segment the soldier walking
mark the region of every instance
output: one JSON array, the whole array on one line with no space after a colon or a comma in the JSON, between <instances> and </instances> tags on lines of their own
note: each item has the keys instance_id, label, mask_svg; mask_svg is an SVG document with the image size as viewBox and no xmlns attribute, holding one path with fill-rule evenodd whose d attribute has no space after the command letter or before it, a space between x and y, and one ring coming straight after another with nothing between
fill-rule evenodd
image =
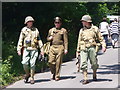
<instances>
[{"instance_id":1,"label":"soldier walking","mask_svg":"<svg viewBox=\"0 0 120 90\"><path fill-rule=\"evenodd\" d=\"M49 54L49 59L48 63L49 61L49 65L52 75L52 79L57 81L60 80L60 70L62 62L63 56L63 55L68 53L68 42L67 31L66 29L61 27L62 23L62 21L60 17L55 17L54 20L54 25L56 26L49 30L49 31L47 39L51 44Z\"/></svg>"},{"instance_id":2,"label":"soldier walking","mask_svg":"<svg viewBox=\"0 0 120 90\"><path fill-rule=\"evenodd\" d=\"M35 66L36 60L38 56L38 48L40 48L41 54L44 55L42 47L43 45L42 40L40 38L39 32L37 28L33 27L33 24L34 20L31 16L27 16L25 19L24 25L25 23L26 25L26 26L22 28L19 39L17 47L17 51L18 55L21 55L22 54L21 50L22 52L22 48L24 48L23 50L22 61L23 67L25 71L26 74L24 82L27 83L29 78L30 77L31 77L30 79L30 83L33 84L34 84L34 78L35 70ZM30 71L29 68L29 62L30 64Z\"/></svg>"},{"instance_id":3,"label":"soldier walking","mask_svg":"<svg viewBox=\"0 0 120 90\"><path fill-rule=\"evenodd\" d=\"M89 59L91 64L91 68L93 69L93 80L96 81L97 79L96 72L99 65L98 64L97 59L96 48L97 42L95 41L99 41L100 42L102 46L102 49L105 53L106 49L106 45L104 40L103 37L98 29L98 27L94 26L92 23L91 17L88 15L84 15L81 20L83 25L83 28L80 30L78 39L77 52L78 54L76 55L80 55L81 59L81 63L80 67L83 72L84 79L83 79L82 83L85 84L89 83L87 76L88 63L88 59Z\"/></svg>"}]
</instances>

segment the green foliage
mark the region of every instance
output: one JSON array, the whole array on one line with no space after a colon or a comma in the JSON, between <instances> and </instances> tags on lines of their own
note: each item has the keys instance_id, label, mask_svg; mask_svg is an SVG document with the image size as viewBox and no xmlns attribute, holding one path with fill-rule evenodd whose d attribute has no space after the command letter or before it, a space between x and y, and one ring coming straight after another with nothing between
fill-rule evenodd
<instances>
[{"instance_id":1,"label":"green foliage","mask_svg":"<svg viewBox=\"0 0 120 90\"><path fill-rule=\"evenodd\" d=\"M109 15L120 15L120 5L119 7L120 2L116 3L115 2L111 3L109 2L108 1L107 6L109 10Z\"/></svg>"},{"instance_id":2,"label":"green foliage","mask_svg":"<svg viewBox=\"0 0 120 90\"><path fill-rule=\"evenodd\" d=\"M109 10L106 3L102 4L98 4L98 8L99 16L102 16L102 18L105 17L106 17L106 16L109 12Z\"/></svg>"},{"instance_id":3,"label":"green foliage","mask_svg":"<svg viewBox=\"0 0 120 90\"><path fill-rule=\"evenodd\" d=\"M16 53L16 48L14 44L12 43L6 42L8 43L4 42L3 42L2 46L3 46L2 50L2 54L3 58L1 68L1 77L0 75L1 79L0 78L2 86L5 85L7 85L13 82L15 78L14 77L18 76L23 73L22 67L20 62L20 58Z\"/></svg>"},{"instance_id":4,"label":"green foliage","mask_svg":"<svg viewBox=\"0 0 120 90\"><path fill-rule=\"evenodd\" d=\"M10 56L5 60L3 61L1 69L2 73L2 82L1 80L2 84L3 85L7 85L9 81L10 84L13 79L13 74L11 74L11 67L10 60L14 57Z\"/></svg>"}]
</instances>

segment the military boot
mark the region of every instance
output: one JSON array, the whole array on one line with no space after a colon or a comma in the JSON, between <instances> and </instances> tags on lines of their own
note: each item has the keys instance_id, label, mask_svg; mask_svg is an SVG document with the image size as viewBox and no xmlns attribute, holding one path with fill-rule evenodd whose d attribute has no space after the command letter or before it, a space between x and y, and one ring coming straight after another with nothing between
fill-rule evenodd
<instances>
[{"instance_id":1,"label":"military boot","mask_svg":"<svg viewBox=\"0 0 120 90\"><path fill-rule=\"evenodd\" d=\"M87 70L85 70L84 72L83 70L84 80L83 79L82 84L88 84L89 82L87 76Z\"/></svg>"},{"instance_id":2,"label":"military boot","mask_svg":"<svg viewBox=\"0 0 120 90\"><path fill-rule=\"evenodd\" d=\"M23 67L25 71L26 74L24 80L25 83L29 83L28 82L30 76L29 69L28 65L23 65Z\"/></svg>"},{"instance_id":3,"label":"military boot","mask_svg":"<svg viewBox=\"0 0 120 90\"><path fill-rule=\"evenodd\" d=\"M35 83L34 78L35 70L31 69L31 76L30 83L33 84Z\"/></svg>"},{"instance_id":4,"label":"military boot","mask_svg":"<svg viewBox=\"0 0 120 90\"><path fill-rule=\"evenodd\" d=\"M93 81L97 81L96 69L95 71L94 69L93 74Z\"/></svg>"},{"instance_id":5,"label":"military boot","mask_svg":"<svg viewBox=\"0 0 120 90\"><path fill-rule=\"evenodd\" d=\"M52 74L52 75L51 79L54 80L55 80L55 74Z\"/></svg>"},{"instance_id":6,"label":"military boot","mask_svg":"<svg viewBox=\"0 0 120 90\"><path fill-rule=\"evenodd\" d=\"M54 81L59 81L60 79L60 77L58 77L54 79L56 80Z\"/></svg>"},{"instance_id":7,"label":"military boot","mask_svg":"<svg viewBox=\"0 0 120 90\"><path fill-rule=\"evenodd\" d=\"M52 74L51 80L55 80L55 72L56 74L55 69L55 65L53 64L49 64L50 69Z\"/></svg>"}]
</instances>

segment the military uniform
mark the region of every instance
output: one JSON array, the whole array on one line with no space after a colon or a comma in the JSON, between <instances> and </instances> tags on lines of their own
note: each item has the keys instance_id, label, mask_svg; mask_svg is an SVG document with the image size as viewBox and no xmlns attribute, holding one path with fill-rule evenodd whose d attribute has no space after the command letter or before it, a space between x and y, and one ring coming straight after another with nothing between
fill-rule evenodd
<instances>
[{"instance_id":1,"label":"military uniform","mask_svg":"<svg viewBox=\"0 0 120 90\"><path fill-rule=\"evenodd\" d=\"M87 63L88 59L90 59L91 67L93 70L95 74L92 76L96 78L96 71L99 65L98 65L97 61L96 46L98 45L97 41L99 41L99 42L102 46L102 47L106 48L106 45L104 40L103 37L98 29L99 28L93 25L92 24L90 28L85 27L80 30L78 39L77 52L80 52L81 60L81 66L80 64L81 69L83 72L85 79L86 80L87 80L87 70L88 66ZM87 17L89 18L89 16L85 16L85 20L86 18ZM92 19L88 20L86 21L90 21ZM86 83L88 82L84 82Z\"/></svg>"},{"instance_id":2,"label":"military uniform","mask_svg":"<svg viewBox=\"0 0 120 90\"><path fill-rule=\"evenodd\" d=\"M102 36L101 35L101 34L98 29L97 27L92 25L93 26L89 29L85 28L81 29L79 35L77 48L77 52L80 52L81 54L81 62L82 60L81 65L81 69L87 70L87 60L88 56L92 65L92 68L96 70L98 67L96 55L96 44L97 46L96 40L99 40L101 44L105 47L106 47L106 45Z\"/></svg>"},{"instance_id":3,"label":"military uniform","mask_svg":"<svg viewBox=\"0 0 120 90\"><path fill-rule=\"evenodd\" d=\"M34 27L29 28L29 27L26 26L22 28L19 39L17 47L17 51L21 51L22 48L24 48L23 53L22 60L21 64L22 62L24 69L26 73L26 78L28 79L31 75L31 78L34 78L35 68L35 63L38 56L38 48L40 48L40 51L43 52L43 47L42 49L43 44L41 39L40 38L38 29ZM29 66L29 60L30 62L30 67L31 71L29 74L29 68L28 64ZM28 81L27 79L26 83ZM29 22L29 19L28 20Z\"/></svg>"},{"instance_id":4,"label":"military uniform","mask_svg":"<svg viewBox=\"0 0 120 90\"><path fill-rule=\"evenodd\" d=\"M60 70L60 67L61 65L64 52L64 50L68 50L68 41L67 34L67 30L63 28L58 29L54 28L53 28L49 30L49 34L48 35L47 40L51 42L51 44L49 54L49 62L48 60L49 64L52 74L56 77L54 78L59 78L60 76L60 72L59 74ZM51 36L54 38L51 40L49 40L50 35Z\"/></svg>"}]
</instances>

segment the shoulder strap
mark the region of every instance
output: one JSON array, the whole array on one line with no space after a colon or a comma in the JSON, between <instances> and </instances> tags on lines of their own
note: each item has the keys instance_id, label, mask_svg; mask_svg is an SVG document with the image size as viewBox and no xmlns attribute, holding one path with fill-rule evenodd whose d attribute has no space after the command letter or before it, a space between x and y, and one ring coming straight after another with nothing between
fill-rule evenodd
<instances>
[{"instance_id":1,"label":"shoulder strap","mask_svg":"<svg viewBox=\"0 0 120 90\"><path fill-rule=\"evenodd\" d=\"M96 33L95 28L93 28L93 31L96 35L95 39L97 40L95 40L98 44L99 42L97 32Z\"/></svg>"},{"instance_id":2,"label":"shoulder strap","mask_svg":"<svg viewBox=\"0 0 120 90\"><path fill-rule=\"evenodd\" d=\"M39 36L38 35L37 36L38 32L36 28L34 29L36 29L35 32L35 37Z\"/></svg>"}]
</instances>

